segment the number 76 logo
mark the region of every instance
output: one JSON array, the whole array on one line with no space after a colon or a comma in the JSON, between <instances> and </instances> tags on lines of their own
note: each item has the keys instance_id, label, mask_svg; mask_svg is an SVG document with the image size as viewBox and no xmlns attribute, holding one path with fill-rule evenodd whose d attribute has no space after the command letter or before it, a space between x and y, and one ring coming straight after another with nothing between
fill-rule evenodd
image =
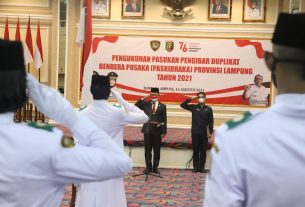
<instances>
[{"instance_id":1,"label":"number 76 logo","mask_svg":"<svg viewBox=\"0 0 305 207\"><path fill-rule=\"evenodd\" d=\"M184 52L187 52L188 51L187 47L187 43L185 42L179 42L180 46L180 48L178 48Z\"/></svg>"}]
</instances>

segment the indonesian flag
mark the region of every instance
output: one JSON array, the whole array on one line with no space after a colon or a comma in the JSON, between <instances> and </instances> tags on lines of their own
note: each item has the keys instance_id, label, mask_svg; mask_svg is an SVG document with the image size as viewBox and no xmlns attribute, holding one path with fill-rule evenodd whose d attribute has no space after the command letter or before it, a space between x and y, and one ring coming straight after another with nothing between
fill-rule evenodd
<instances>
[{"instance_id":1,"label":"indonesian flag","mask_svg":"<svg viewBox=\"0 0 305 207\"><path fill-rule=\"evenodd\" d=\"M38 21L37 31L36 40L35 48L34 59L34 64L36 68L36 69L40 69L43 63L43 54L41 41L40 26L40 22Z\"/></svg>"},{"instance_id":2,"label":"indonesian flag","mask_svg":"<svg viewBox=\"0 0 305 207\"><path fill-rule=\"evenodd\" d=\"M91 0L84 0L84 3L82 9L81 7L79 26L77 33L76 41L79 46L82 46L82 58L80 72L80 88L84 87L83 86L83 78L85 65L87 64L88 59L91 52L92 38L92 17L91 4Z\"/></svg>"},{"instance_id":3,"label":"indonesian flag","mask_svg":"<svg viewBox=\"0 0 305 207\"><path fill-rule=\"evenodd\" d=\"M6 16L6 21L4 33L4 40L9 40L9 30L8 23L8 19Z\"/></svg>"},{"instance_id":4,"label":"indonesian flag","mask_svg":"<svg viewBox=\"0 0 305 207\"><path fill-rule=\"evenodd\" d=\"M18 41L20 41L21 38L20 33L20 27L19 16L17 22L16 27L15 40Z\"/></svg>"},{"instance_id":5,"label":"indonesian flag","mask_svg":"<svg viewBox=\"0 0 305 207\"><path fill-rule=\"evenodd\" d=\"M25 64L31 63L33 60L33 51L32 38L30 24L30 18L29 16L27 28L26 37L25 41L26 43L24 47L24 56Z\"/></svg>"}]
</instances>

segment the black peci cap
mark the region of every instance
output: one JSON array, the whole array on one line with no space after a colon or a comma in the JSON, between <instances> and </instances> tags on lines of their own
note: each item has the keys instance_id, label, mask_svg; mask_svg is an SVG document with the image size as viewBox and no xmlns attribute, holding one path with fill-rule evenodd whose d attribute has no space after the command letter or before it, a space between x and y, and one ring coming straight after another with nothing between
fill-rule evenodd
<instances>
[{"instance_id":1,"label":"black peci cap","mask_svg":"<svg viewBox=\"0 0 305 207\"><path fill-rule=\"evenodd\" d=\"M108 99L108 98L110 94L110 81L108 76L98 75L98 73L93 73L91 83L90 90L92 94L94 99L97 100L104 99Z\"/></svg>"},{"instance_id":2,"label":"black peci cap","mask_svg":"<svg viewBox=\"0 0 305 207\"><path fill-rule=\"evenodd\" d=\"M8 41L0 39L0 113L13 112L22 107L26 100L26 74L24 62L23 50L22 43L17 41Z\"/></svg>"},{"instance_id":3,"label":"black peci cap","mask_svg":"<svg viewBox=\"0 0 305 207\"><path fill-rule=\"evenodd\" d=\"M151 88L151 93L159 93L159 88Z\"/></svg>"},{"instance_id":4,"label":"black peci cap","mask_svg":"<svg viewBox=\"0 0 305 207\"><path fill-rule=\"evenodd\" d=\"M290 47L305 50L305 30L301 28L303 28L305 24L305 13L295 14L281 13L278 18L277 22L273 36L272 41L273 44Z\"/></svg>"},{"instance_id":5,"label":"black peci cap","mask_svg":"<svg viewBox=\"0 0 305 207\"><path fill-rule=\"evenodd\" d=\"M18 41L8 41L0 39L0 72L4 71L8 71L25 70L23 51L22 43Z\"/></svg>"},{"instance_id":6,"label":"black peci cap","mask_svg":"<svg viewBox=\"0 0 305 207\"><path fill-rule=\"evenodd\" d=\"M117 79L118 75L118 74L114 72L109 72L107 75L107 76L112 77L116 77Z\"/></svg>"}]
</instances>

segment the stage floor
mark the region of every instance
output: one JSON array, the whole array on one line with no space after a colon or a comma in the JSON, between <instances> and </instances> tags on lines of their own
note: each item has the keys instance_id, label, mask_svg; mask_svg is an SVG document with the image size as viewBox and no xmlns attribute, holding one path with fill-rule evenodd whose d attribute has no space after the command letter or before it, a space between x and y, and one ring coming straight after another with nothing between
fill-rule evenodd
<instances>
[{"instance_id":1,"label":"stage floor","mask_svg":"<svg viewBox=\"0 0 305 207\"><path fill-rule=\"evenodd\" d=\"M132 172L127 176L125 178L125 187L128 207L169 207L173 206L178 207L202 207L204 192L204 188L207 174L203 173L192 173L191 170L171 169L160 169L161 175L165 178L161 178L150 176L146 183L145 176L132 177L133 174L141 173L144 168L134 168ZM68 207L70 203L71 193L71 186L67 186L61 207Z\"/></svg>"}]
</instances>

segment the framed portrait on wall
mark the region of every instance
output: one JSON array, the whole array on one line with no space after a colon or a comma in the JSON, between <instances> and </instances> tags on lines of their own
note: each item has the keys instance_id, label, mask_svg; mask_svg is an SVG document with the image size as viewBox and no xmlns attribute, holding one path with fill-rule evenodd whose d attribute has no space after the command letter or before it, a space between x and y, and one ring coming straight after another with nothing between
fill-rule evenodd
<instances>
[{"instance_id":1,"label":"framed portrait on wall","mask_svg":"<svg viewBox=\"0 0 305 207\"><path fill-rule=\"evenodd\" d=\"M265 20L265 14L266 0L243 0L243 21L246 22L264 22Z\"/></svg>"},{"instance_id":2,"label":"framed portrait on wall","mask_svg":"<svg viewBox=\"0 0 305 207\"><path fill-rule=\"evenodd\" d=\"M208 19L213 20L213 19L218 20L230 20L231 18L231 10L232 0L209 0L209 6Z\"/></svg>"},{"instance_id":3,"label":"framed portrait on wall","mask_svg":"<svg viewBox=\"0 0 305 207\"><path fill-rule=\"evenodd\" d=\"M122 17L125 18L144 18L144 0L122 0Z\"/></svg>"},{"instance_id":4,"label":"framed portrait on wall","mask_svg":"<svg viewBox=\"0 0 305 207\"><path fill-rule=\"evenodd\" d=\"M99 18L110 18L111 0L92 0L92 17Z\"/></svg>"}]
</instances>

